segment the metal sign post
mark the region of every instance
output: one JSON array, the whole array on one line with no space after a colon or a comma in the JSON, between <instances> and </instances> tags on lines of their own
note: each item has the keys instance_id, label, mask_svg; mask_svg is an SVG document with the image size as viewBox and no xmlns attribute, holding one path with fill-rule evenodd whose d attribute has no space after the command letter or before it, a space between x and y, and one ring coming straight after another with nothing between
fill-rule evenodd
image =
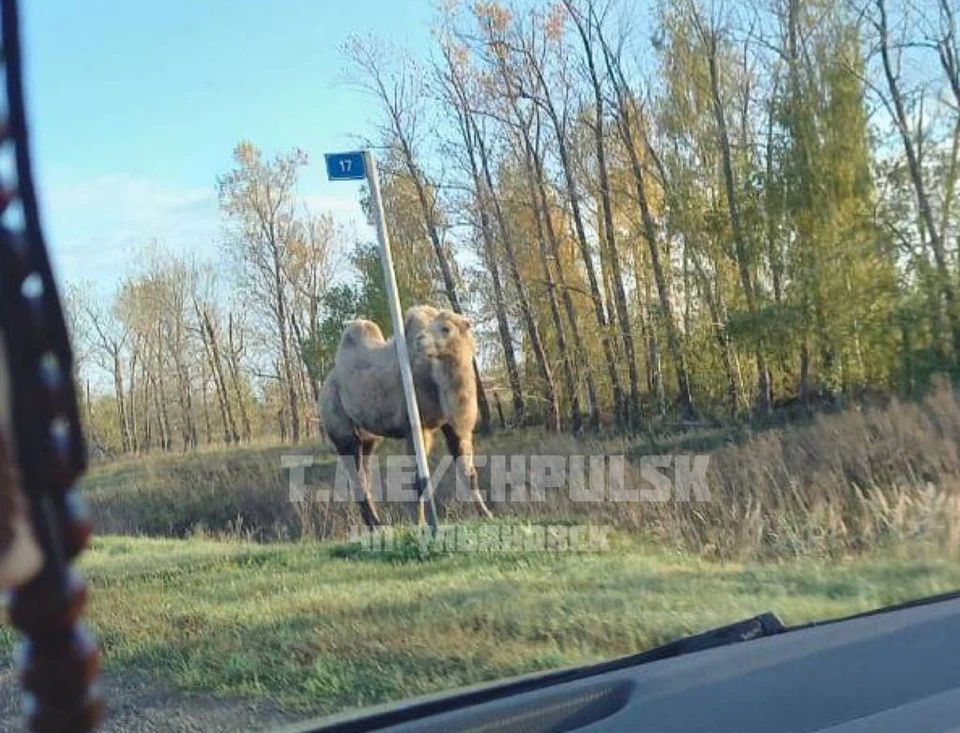
<instances>
[{"instance_id":1,"label":"metal sign post","mask_svg":"<svg viewBox=\"0 0 960 733\"><path fill-rule=\"evenodd\" d=\"M329 180L359 180L366 179L370 188L373 216L376 226L387 297L389 303L393 325L393 330L403 389L406 402L417 466L417 486L421 507L427 502L427 519L432 529L436 530L438 525L433 494L410 361L406 343L403 319L383 207L376 161L371 150L325 155Z\"/></svg>"}]
</instances>

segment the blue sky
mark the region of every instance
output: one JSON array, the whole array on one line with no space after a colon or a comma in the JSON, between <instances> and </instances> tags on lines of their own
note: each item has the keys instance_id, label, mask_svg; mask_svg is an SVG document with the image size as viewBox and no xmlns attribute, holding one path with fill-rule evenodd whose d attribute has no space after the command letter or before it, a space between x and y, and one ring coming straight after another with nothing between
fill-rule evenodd
<instances>
[{"instance_id":1,"label":"blue sky","mask_svg":"<svg viewBox=\"0 0 960 733\"><path fill-rule=\"evenodd\" d=\"M135 260L142 245L154 238L180 251L214 256L221 229L214 188L216 176L229 169L232 146L246 137L270 154L299 145L312 156L302 179L301 193L311 206L362 227L356 183L331 184L324 180L322 153L355 147L353 135L369 133L376 112L369 98L345 83L339 45L350 34L373 33L414 48L429 43L430 0L273 0L264 3L251 0L169 0L165 3L48 0L23 4L23 39L33 154L43 220L57 275L61 282L90 279L107 292Z\"/></svg>"}]
</instances>

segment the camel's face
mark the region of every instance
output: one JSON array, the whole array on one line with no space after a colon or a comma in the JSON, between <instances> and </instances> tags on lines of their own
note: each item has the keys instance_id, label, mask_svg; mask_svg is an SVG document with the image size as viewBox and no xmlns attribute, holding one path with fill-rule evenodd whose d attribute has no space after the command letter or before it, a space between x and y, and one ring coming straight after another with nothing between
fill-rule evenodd
<instances>
[{"instance_id":1,"label":"camel's face","mask_svg":"<svg viewBox=\"0 0 960 733\"><path fill-rule=\"evenodd\" d=\"M416 334L415 339L415 345L417 352L428 358L432 358L436 356L437 352L436 346L431 330L425 329Z\"/></svg>"},{"instance_id":2,"label":"camel's face","mask_svg":"<svg viewBox=\"0 0 960 733\"><path fill-rule=\"evenodd\" d=\"M433 352L436 356L449 356L460 355L465 352L472 355L474 348L474 341L472 331L472 324L470 320L451 311L443 310L437 316L431 324L427 333Z\"/></svg>"},{"instance_id":3,"label":"camel's face","mask_svg":"<svg viewBox=\"0 0 960 733\"><path fill-rule=\"evenodd\" d=\"M407 339L408 347L414 351L420 356L430 358L434 355L433 340L429 333L429 325L436 317L439 312L436 308L426 305L412 306L405 314L404 329Z\"/></svg>"}]
</instances>

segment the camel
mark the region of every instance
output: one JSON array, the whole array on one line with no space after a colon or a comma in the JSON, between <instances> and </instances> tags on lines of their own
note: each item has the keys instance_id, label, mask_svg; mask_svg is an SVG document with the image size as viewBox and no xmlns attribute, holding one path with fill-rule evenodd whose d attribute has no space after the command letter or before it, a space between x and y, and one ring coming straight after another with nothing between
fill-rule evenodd
<instances>
[{"instance_id":1,"label":"camel","mask_svg":"<svg viewBox=\"0 0 960 733\"><path fill-rule=\"evenodd\" d=\"M412 454L413 444L394 339L385 340L379 326L369 320L359 319L347 324L342 334L333 367L321 386L319 398L320 415L326 433L339 456L353 458L363 496L358 500L363 521L371 529L381 524L370 488L370 463L372 455L384 438L405 439ZM453 312L422 305L410 308L405 315L404 328L420 415L424 446L429 457L435 431L439 429L463 479L469 482L472 497L480 516L492 517L480 493L475 466L472 434L477 420L477 397L473 371L474 341L469 320ZM417 512L420 523L424 521L422 501Z\"/></svg>"}]
</instances>

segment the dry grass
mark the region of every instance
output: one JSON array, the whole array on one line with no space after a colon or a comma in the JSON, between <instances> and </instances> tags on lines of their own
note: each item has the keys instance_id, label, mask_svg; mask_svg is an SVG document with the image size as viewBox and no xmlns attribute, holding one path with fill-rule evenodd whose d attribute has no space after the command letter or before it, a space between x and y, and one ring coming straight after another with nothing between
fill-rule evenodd
<instances>
[{"instance_id":1,"label":"dry grass","mask_svg":"<svg viewBox=\"0 0 960 733\"><path fill-rule=\"evenodd\" d=\"M950 387L940 387L919 403L892 402L887 406L819 416L806 424L772 428L758 432L731 428L648 436L642 440L584 440L527 431L504 432L478 441L479 454L572 455L627 455L626 488L649 488L640 475L639 460L642 455L710 453L709 502L578 503L571 500L566 490L549 490L544 501L494 507L504 517L589 520L641 532L662 543L711 556L740 559L805 555L844 555L905 543L923 543L952 552L960 546L960 398ZM255 448L125 461L96 467L84 483L99 533L181 537L202 534L241 536L262 541L306 537L341 538L358 519L354 506L335 503L306 507L289 503L287 474L280 466L280 455L294 451L288 447ZM315 455L315 464L306 476L313 486L331 486L336 464L327 446L303 446L296 451ZM472 506L455 503L451 471L438 486L438 508L444 522L473 516ZM411 507L383 507L389 522L410 521ZM403 451L400 443L388 443L380 453ZM481 484L489 485L489 470L481 470ZM444 452L437 448L434 461Z\"/></svg>"},{"instance_id":2,"label":"dry grass","mask_svg":"<svg viewBox=\"0 0 960 733\"><path fill-rule=\"evenodd\" d=\"M960 540L960 404L954 390L942 386L919 403L893 402L883 409L851 410L840 414L816 417L808 426L778 429L759 434L740 444L715 451L711 456L710 479L713 501L693 509L676 504L665 507L658 517L670 531L680 533L686 545L726 556L743 555L857 552L889 543L922 542L956 551Z\"/></svg>"}]
</instances>

